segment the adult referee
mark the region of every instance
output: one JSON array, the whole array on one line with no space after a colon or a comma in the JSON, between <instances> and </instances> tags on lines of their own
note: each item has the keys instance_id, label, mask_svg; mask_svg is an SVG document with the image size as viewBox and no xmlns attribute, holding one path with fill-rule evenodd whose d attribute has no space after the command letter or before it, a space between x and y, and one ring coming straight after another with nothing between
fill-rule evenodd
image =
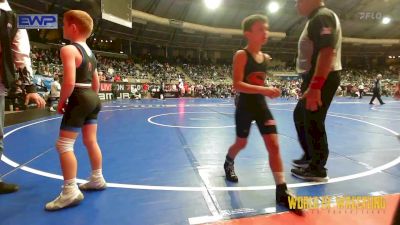
<instances>
[{"instance_id":1,"label":"adult referee","mask_svg":"<svg viewBox=\"0 0 400 225\"><path fill-rule=\"evenodd\" d=\"M340 83L340 79L339 72L342 68L341 61L341 51L342 33L339 18L332 10L326 8L323 0L297 0L296 5L298 13L309 18L300 37L298 47L297 72L303 77L303 82L301 87L302 97L295 108L294 115L294 120L299 141L304 152L303 157L298 160L292 161L295 168L291 170L292 174L297 177L302 179L316 181L326 181L328 178L325 166L328 158L329 151L328 146L327 135L325 129L325 119L332 100Z\"/></svg>"},{"instance_id":2,"label":"adult referee","mask_svg":"<svg viewBox=\"0 0 400 225\"><path fill-rule=\"evenodd\" d=\"M373 97L371 99L369 104L371 104L372 105L374 100L375 100L376 97L379 101L381 105L386 104L382 101L381 96L381 92L382 90L381 85L382 87L381 83L382 75L380 74L378 74L376 79L374 83L373 92Z\"/></svg>"}]
</instances>

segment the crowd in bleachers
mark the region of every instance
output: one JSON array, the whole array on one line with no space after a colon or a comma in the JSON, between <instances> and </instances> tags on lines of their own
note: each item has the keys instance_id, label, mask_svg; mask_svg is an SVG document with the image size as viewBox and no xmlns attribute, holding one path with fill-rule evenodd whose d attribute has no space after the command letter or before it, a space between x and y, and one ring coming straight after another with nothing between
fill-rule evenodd
<instances>
[{"instance_id":1,"label":"crowd in bleachers","mask_svg":"<svg viewBox=\"0 0 400 225\"><path fill-rule=\"evenodd\" d=\"M212 81L221 83L225 83L230 80L228 79L231 75L231 66L223 65L212 65L206 66L202 65L184 64L183 69L188 76L196 83L205 82L210 82Z\"/></svg>"},{"instance_id":2,"label":"crowd in bleachers","mask_svg":"<svg viewBox=\"0 0 400 225\"><path fill-rule=\"evenodd\" d=\"M60 67L61 63L61 61L59 55L59 51L56 49L48 49L32 48L31 55L32 62L32 66L34 71L34 74L38 74L48 76L53 76L59 74L61 71Z\"/></svg>"},{"instance_id":3,"label":"crowd in bleachers","mask_svg":"<svg viewBox=\"0 0 400 225\"><path fill-rule=\"evenodd\" d=\"M170 84L178 82L179 78L184 77L184 76L183 72L179 71L177 67L169 64L170 63L161 63L156 60L153 61L149 63L145 61L142 65L142 66L144 70L149 72L152 76L151 83L157 83L162 81L166 83Z\"/></svg>"},{"instance_id":4,"label":"crowd in bleachers","mask_svg":"<svg viewBox=\"0 0 400 225\"><path fill-rule=\"evenodd\" d=\"M393 69L369 70L345 70L341 71L341 83L338 91L338 95L343 96L360 97L360 90L361 88L365 94L371 94L373 89L374 83L378 74L382 74L383 77L382 82L382 95L387 96L392 96L395 90L396 85L398 80L398 70L391 68Z\"/></svg>"},{"instance_id":5,"label":"crowd in bleachers","mask_svg":"<svg viewBox=\"0 0 400 225\"><path fill-rule=\"evenodd\" d=\"M218 65L212 64L202 65L183 63L172 64L165 62L161 62L155 59L148 57L138 63L133 59L128 59L114 58L97 54L96 56L98 63L97 67L101 81L141 83L149 86L146 91L151 92L158 91L162 83L166 84L166 91L178 92L182 96L215 97L228 97L235 93L232 87L232 69L231 65ZM394 87L397 82L398 74L393 70L383 69L381 70L343 70L341 73L341 83L337 94L343 96L359 96L359 88L363 87L365 93L370 93L372 89L377 73L383 74L383 95L391 95L394 91ZM50 76L58 76L62 75L61 62L59 56L59 50L55 48L43 49L33 48L31 55L35 74ZM287 77L270 77L266 84L280 88L282 92L282 97L291 97L298 98L300 94L300 79L289 80ZM290 72L294 73L294 68L284 66L280 64L271 66L270 73L272 74L276 72Z\"/></svg>"},{"instance_id":6,"label":"crowd in bleachers","mask_svg":"<svg viewBox=\"0 0 400 225\"><path fill-rule=\"evenodd\" d=\"M201 83L196 84L192 83L184 82L180 88L180 84L168 84L164 86L164 91L168 93L168 92L177 93L177 96L184 97L190 97L213 98L227 98L232 97L235 93L232 87L232 85L228 84ZM160 90L161 85L155 83L151 85L149 90L153 97Z\"/></svg>"},{"instance_id":7,"label":"crowd in bleachers","mask_svg":"<svg viewBox=\"0 0 400 225\"><path fill-rule=\"evenodd\" d=\"M131 81L137 81L137 79L150 79L150 71L146 68L142 69L138 65L134 63L132 59L126 59L107 57L96 54L97 62L98 60L97 68L99 75L101 81L121 81L125 80L127 83L129 77ZM43 49L36 48L32 48L31 55L33 68L35 74L47 76L58 76L62 75L61 62L59 55L59 50L55 48Z\"/></svg>"}]
</instances>

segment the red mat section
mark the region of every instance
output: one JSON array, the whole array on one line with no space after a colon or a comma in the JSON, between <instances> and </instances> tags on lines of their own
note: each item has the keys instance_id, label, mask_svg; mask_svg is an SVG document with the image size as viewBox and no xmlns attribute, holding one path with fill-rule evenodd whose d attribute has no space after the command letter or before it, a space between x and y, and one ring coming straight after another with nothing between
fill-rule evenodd
<instances>
[{"instance_id":1,"label":"red mat section","mask_svg":"<svg viewBox=\"0 0 400 225\"><path fill-rule=\"evenodd\" d=\"M400 221L397 220L397 224L394 223L393 219L400 206L400 194L396 194L384 196L386 203L386 208L378 210L378 209L361 210L361 209L356 210L332 208L328 209L318 209L306 210L304 216L298 216L292 213L287 212L279 214L259 216L247 218L236 219L228 221L223 221L210 224L221 225L265 225L263 224L273 225L327 225L400 225Z\"/></svg>"}]
</instances>

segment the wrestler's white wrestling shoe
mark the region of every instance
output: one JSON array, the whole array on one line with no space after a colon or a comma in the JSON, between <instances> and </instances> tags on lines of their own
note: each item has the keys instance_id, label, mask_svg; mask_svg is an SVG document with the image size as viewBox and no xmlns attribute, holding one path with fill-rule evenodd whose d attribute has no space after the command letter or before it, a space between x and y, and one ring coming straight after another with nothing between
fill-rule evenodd
<instances>
[{"instance_id":1,"label":"wrestler's white wrestling shoe","mask_svg":"<svg viewBox=\"0 0 400 225\"><path fill-rule=\"evenodd\" d=\"M83 194L82 193L79 189L76 184L72 184L70 185L64 185L62 191L58 197L52 201L47 203L45 207L46 210L50 211L54 211L74 206L79 204L84 198Z\"/></svg>"},{"instance_id":2,"label":"wrestler's white wrestling shoe","mask_svg":"<svg viewBox=\"0 0 400 225\"><path fill-rule=\"evenodd\" d=\"M103 176L96 176L92 175L89 179L89 181L85 183L79 185L79 189L85 191L99 191L103 190L107 188L107 184Z\"/></svg>"}]
</instances>

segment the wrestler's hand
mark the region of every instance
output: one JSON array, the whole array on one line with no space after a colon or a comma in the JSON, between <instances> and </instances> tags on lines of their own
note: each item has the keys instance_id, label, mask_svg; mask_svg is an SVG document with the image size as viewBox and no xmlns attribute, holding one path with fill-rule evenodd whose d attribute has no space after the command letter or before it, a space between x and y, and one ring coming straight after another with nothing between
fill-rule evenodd
<instances>
[{"instance_id":1,"label":"wrestler's hand","mask_svg":"<svg viewBox=\"0 0 400 225\"><path fill-rule=\"evenodd\" d=\"M395 91L394 95L394 99L396 100L400 100L400 84L398 84Z\"/></svg>"},{"instance_id":2,"label":"wrestler's hand","mask_svg":"<svg viewBox=\"0 0 400 225\"><path fill-rule=\"evenodd\" d=\"M281 93L280 89L276 88L269 88L267 87L263 90L262 95L266 96L270 98L274 98L279 97Z\"/></svg>"},{"instance_id":3,"label":"wrestler's hand","mask_svg":"<svg viewBox=\"0 0 400 225\"><path fill-rule=\"evenodd\" d=\"M63 102L59 101L57 108L57 113L60 114L64 114L65 110L67 106L66 102Z\"/></svg>"}]
</instances>

